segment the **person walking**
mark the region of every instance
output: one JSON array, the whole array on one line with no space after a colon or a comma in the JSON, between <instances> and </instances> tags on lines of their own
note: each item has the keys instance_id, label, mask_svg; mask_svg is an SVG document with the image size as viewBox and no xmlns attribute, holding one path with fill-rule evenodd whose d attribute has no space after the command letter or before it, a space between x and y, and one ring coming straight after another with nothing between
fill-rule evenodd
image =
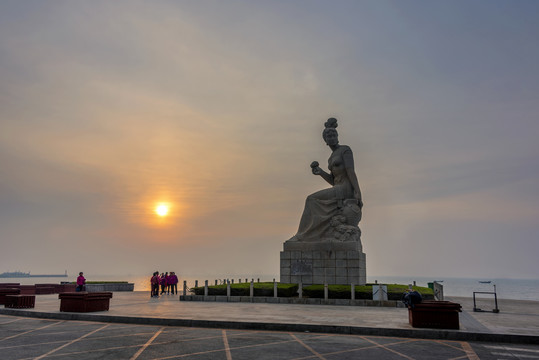
<instances>
[{"instance_id":1,"label":"person walking","mask_svg":"<svg viewBox=\"0 0 539 360\"><path fill-rule=\"evenodd\" d=\"M85 286L86 280L83 275L83 272L80 272L76 282L77 283L76 292L85 291Z\"/></svg>"}]
</instances>

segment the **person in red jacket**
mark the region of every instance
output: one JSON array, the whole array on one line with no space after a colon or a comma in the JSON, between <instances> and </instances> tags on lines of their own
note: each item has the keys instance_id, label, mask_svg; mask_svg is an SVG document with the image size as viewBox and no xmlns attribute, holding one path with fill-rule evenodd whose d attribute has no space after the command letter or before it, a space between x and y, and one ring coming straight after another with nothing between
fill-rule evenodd
<instances>
[{"instance_id":1,"label":"person in red jacket","mask_svg":"<svg viewBox=\"0 0 539 360\"><path fill-rule=\"evenodd\" d=\"M152 277L150 281L151 283L151 297L159 297L159 285L160 281L159 276L159 272L154 272Z\"/></svg>"},{"instance_id":2,"label":"person in red jacket","mask_svg":"<svg viewBox=\"0 0 539 360\"><path fill-rule=\"evenodd\" d=\"M176 272L171 272L169 278L168 282L170 291L173 294L177 294L177 288L178 278L175 273Z\"/></svg>"},{"instance_id":3,"label":"person in red jacket","mask_svg":"<svg viewBox=\"0 0 539 360\"><path fill-rule=\"evenodd\" d=\"M161 290L161 295L165 293L166 291L167 284L167 280L168 272L166 274L162 273L160 278Z\"/></svg>"}]
</instances>

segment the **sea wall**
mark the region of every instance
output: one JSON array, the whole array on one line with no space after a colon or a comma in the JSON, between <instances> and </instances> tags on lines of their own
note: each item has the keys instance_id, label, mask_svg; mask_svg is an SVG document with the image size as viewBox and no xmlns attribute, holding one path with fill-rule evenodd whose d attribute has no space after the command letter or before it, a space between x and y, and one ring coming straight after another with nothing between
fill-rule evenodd
<instances>
[{"instance_id":1,"label":"sea wall","mask_svg":"<svg viewBox=\"0 0 539 360\"><path fill-rule=\"evenodd\" d=\"M85 285L87 293L88 292L101 292L106 291L110 292L127 291L134 291L134 283L105 283L103 284L87 284Z\"/></svg>"}]
</instances>

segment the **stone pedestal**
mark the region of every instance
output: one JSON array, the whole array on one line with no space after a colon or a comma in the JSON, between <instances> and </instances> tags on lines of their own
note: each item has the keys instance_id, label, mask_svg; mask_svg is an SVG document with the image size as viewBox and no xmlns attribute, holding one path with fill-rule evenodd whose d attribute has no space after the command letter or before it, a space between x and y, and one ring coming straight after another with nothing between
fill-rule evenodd
<instances>
[{"instance_id":1,"label":"stone pedestal","mask_svg":"<svg viewBox=\"0 0 539 360\"><path fill-rule=\"evenodd\" d=\"M287 283L320 284L349 284L364 285L366 282L366 255L362 251L361 243L357 241L330 241L312 242L288 241L284 243L283 251L280 254L280 283Z\"/></svg>"}]
</instances>

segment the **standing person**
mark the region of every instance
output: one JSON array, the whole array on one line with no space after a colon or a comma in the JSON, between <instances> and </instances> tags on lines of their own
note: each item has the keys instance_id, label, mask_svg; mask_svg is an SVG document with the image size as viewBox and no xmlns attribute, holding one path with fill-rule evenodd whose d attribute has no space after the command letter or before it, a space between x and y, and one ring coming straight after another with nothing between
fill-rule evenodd
<instances>
[{"instance_id":1,"label":"standing person","mask_svg":"<svg viewBox=\"0 0 539 360\"><path fill-rule=\"evenodd\" d=\"M161 286L161 295L163 295L164 294L166 289L167 283L166 277L164 273L162 273L161 276L160 280Z\"/></svg>"},{"instance_id":2,"label":"standing person","mask_svg":"<svg viewBox=\"0 0 539 360\"><path fill-rule=\"evenodd\" d=\"M168 273L169 272L165 273L166 285L166 293L169 294L170 294L171 278L171 276L172 272Z\"/></svg>"},{"instance_id":3,"label":"standing person","mask_svg":"<svg viewBox=\"0 0 539 360\"><path fill-rule=\"evenodd\" d=\"M154 272L152 277L151 280L151 297L159 297L159 272Z\"/></svg>"},{"instance_id":4,"label":"standing person","mask_svg":"<svg viewBox=\"0 0 539 360\"><path fill-rule=\"evenodd\" d=\"M172 294L177 294L177 288L178 278L174 272L169 273L171 274L169 278L170 284L170 290Z\"/></svg>"},{"instance_id":5,"label":"standing person","mask_svg":"<svg viewBox=\"0 0 539 360\"><path fill-rule=\"evenodd\" d=\"M85 291L85 284L86 280L83 275L83 272L80 272L76 282L77 283L76 292Z\"/></svg>"}]
</instances>

